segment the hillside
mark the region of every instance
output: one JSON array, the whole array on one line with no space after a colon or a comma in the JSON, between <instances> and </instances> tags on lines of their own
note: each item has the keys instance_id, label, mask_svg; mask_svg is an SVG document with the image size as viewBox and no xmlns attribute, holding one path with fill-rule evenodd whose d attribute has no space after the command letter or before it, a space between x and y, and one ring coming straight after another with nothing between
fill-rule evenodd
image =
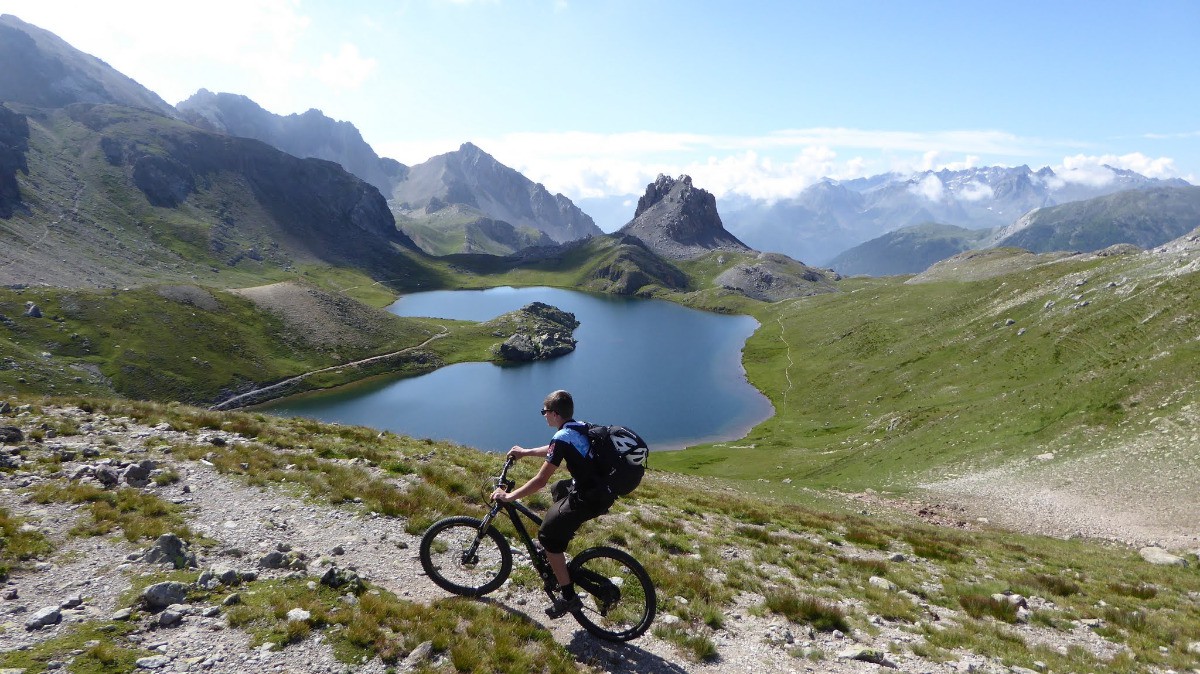
<instances>
[{"instance_id":1,"label":"hillside","mask_svg":"<svg viewBox=\"0 0 1200 674\"><path fill-rule=\"evenodd\" d=\"M1200 656L1200 582L1192 567L1151 562L1124 547L1016 534L946 516L946 526L926 525L864 500L847 509L822 500L817 508L737 493L718 481L688 480L656 472L610 513L585 527L573 550L602 543L628 549L645 564L658 587L659 615L650 633L625 646L595 641L569 619L547 620L538 581L518 554L512 579L486 600L451 599L420 574L416 554L420 532L442 516L483 513L480 495L501 459L463 448L360 428L149 404L83 400L28 403L6 398L0 420L6 430L0 488L0 577L7 578L0 642L0 668L119 672L198 669L222 674L249 671L422 671L707 673L817 671L847 674L888 668L944 674L970 671L1156 672L1194 668ZM521 462L520 477L532 475L533 462ZM539 511L548 504L541 495L529 501Z\"/></svg>"},{"instance_id":2,"label":"hillside","mask_svg":"<svg viewBox=\"0 0 1200 674\"><path fill-rule=\"evenodd\" d=\"M845 275L863 275L880 276L919 273L935 263L959 253L979 247L980 243L988 236L990 230L973 230L955 226L932 223L925 223L899 229L840 253L830 262L830 266Z\"/></svg>"},{"instance_id":3,"label":"hillside","mask_svg":"<svg viewBox=\"0 0 1200 674\"><path fill-rule=\"evenodd\" d=\"M689 449L663 457L658 465L667 469L747 480L786 477L801 485L855 491L880 490L935 500L946 495L967 513L1063 535L1079 533L1136 542L1164 540L1196 544L1193 522L1200 520L1200 466L1189 448L1200 429L1200 349L1195 340L1200 259L1200 231L1151 252L1118 255L1035 255L1007 249L967 255L931 268L925 278L844 281L840 293L803 298L755 312L764 326L748 342L743 359L751 382L768 396L778 413L735 443ZM1124 519L1127 525L1110 529L1090 515L1101 511ZM1070 501L1076 517L1055 521L1065 510L1046 506Z\"/></svg>"},{"instance_id":4,"label":"hillside","mask_svg":"<svg viewBox=\"0 0 1200 674\"><path fill-rule=\"evenodd\" d=\"M1009 226L994 231L989 241L994 245L1025 248L1034 252L1065 251L1090 252L1118 244L1131 244L1143 248L1152 248L1179 237L1200 225L1200 187L1162 187L1127 191L1083 201L1035 210L1025 215Z\"/></svg>"},{"instance_id":5,"label":"hillside","mask_svg":"<svg viewBox=\"0 0 1200 674\"><path fill-rule=\"evenodd\" d=\"M1004 227L971 230L949 225L926 224L901 228L843 252L830 263L834 268L845 274L883 275L921 272L932 264L967 250L1000 247L1020 248L1039 253L1055 251L1092 252L1121 245L1152 248L1183 235L1200 223L1200 188L1188 186L1162 187L1151 186L1055 206L1034 209Z\"/></svg>"},{"instance_id":6,"label":"hillside","mask_svg":"<svg viewBox=\"0 0 1200 674\"><path fill-rule=\"evenodd\" d=\"M14 172L22 199L0 231L4 245L0 283L103 287L152 282L199 282L220 287L276 277L307 265L351 266L383 278L412 283L423 277L422 265L409 254L416 246L398 230L380 192L328 161L296 158L256 141L207 132L157 114L118 106L79 104L53 111L9 105L27 121L30 136L24 158L28 171Z\"/></svg>"}]
</instances>

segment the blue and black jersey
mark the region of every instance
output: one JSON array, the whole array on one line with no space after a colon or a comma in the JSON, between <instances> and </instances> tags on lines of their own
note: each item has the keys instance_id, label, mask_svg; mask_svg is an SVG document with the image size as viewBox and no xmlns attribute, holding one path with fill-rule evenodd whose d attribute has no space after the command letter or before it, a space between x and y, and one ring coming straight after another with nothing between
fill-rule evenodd
<instances>
[{"instance_id":1,"label":"blue and black jersey","mask_svg":"<svg viewBox=\"0 0 1200 674\"><path fill-rule=\"evenodd\" d=\"M581 491L589 489L598 482L594 457L589 439L586 434L586 426L572 420L567 422L563 427L555 433L550 443L550 449L545 460L560 467L565 459L567 469L576 483L576 489Z\"/></svg>"}]
</instances>

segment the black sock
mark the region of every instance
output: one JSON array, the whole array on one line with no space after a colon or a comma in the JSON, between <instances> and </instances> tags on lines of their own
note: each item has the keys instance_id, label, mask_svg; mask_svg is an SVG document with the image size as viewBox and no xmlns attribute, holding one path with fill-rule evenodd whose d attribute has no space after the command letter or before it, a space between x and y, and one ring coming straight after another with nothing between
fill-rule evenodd
<instances>
[{"instance_id":1,"label":"black sock","mask_svg":"<svg viewBox=\"0 0 1200 674\"><path fill-rule=\"evenodd\" d=\"M559 587L563 597L568 600L575 599L577 596L573 582Z\"/></svg>"}]
</instances>

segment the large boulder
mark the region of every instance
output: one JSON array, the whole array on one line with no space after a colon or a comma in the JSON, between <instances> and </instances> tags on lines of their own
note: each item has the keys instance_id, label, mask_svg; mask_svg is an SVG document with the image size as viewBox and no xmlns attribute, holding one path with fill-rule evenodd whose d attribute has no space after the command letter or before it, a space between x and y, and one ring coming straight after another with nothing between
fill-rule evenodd
<instances>
[{"instance_id":1,"label":"large boulder","mask_svg":"<svg viewBox=\"0 0 1200 674\"><path fill-rule=\"evenodd\" d=\"M146 607L152 611L162 610L174 604L183 604L186 600L189 585L175 581L168 581L151 585L144 590L141 598Z\"/></svg>"},{"instance_id":2,"label":"large boulder","mask_svg":"<svg viewBox=\"0 0 1200 674\"><path fill-rule=\"evenodd\" d=\"M170 563L175 569L190 568L195 568L197 564L195 552L190 551L190 545L174 534L168 534L161 535L142 557L142 561L153 564Z\"/></svg>"},{"instance_id":3,"label":"large boulder","mask_svg":"<svg viewBox=\"0 0 1200 674\"><path fill-rule=\"evenodd\" d=\"M1184 567L1188 566L1187 560L1181 557L1174 555L1162 548L1154 546L1139 549L1140 556L1146 561L1154 565L1171 566L1180 566Z\"/></svg>"}]
</instances>

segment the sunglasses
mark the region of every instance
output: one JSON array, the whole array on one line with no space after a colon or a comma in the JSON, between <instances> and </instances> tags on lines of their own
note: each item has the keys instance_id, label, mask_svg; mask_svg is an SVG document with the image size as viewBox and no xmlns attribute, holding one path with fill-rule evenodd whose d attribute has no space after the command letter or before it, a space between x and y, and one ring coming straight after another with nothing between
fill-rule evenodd
<instances>
[{"instance_id":1,"label":"sunglasses","mask_svg":"<svg viewBox=\"0 0 1200 674\"><path fill-rule=\"evenodd\" d=\"M552 410L546 409L542 409L540 412L542 416L544 416Z\"/></svg>"}]
</instances>

